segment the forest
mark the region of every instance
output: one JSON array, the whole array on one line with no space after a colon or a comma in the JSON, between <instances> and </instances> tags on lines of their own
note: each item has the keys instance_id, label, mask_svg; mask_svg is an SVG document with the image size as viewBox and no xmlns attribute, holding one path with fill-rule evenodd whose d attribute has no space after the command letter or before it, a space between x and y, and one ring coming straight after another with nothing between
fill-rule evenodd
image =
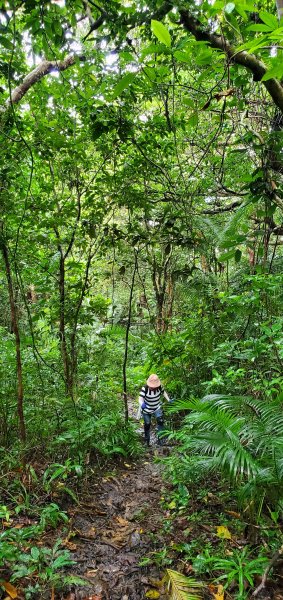
<instances>
[{"instance_id":1,"label":"forest","mask_svg":"<svg viewBox=\"0 0 283 600\"><path fill-rule=\"evenodd\" d=\"M283 0L0 0L0 303L1 350L0 355L0 598L27 600L249 600L282 600L283 592L283 154ZM150 394L153 374L166 391L161 417L152 420L150 438L145 438L147 399L138 415L140 393Z\"/></svg>"}]
</instances>

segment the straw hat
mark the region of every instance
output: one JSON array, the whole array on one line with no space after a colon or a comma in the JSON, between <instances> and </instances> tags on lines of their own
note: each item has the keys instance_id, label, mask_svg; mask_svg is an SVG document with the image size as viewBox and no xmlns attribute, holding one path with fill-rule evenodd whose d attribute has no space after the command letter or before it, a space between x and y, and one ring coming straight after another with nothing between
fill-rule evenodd
<instances>
[{"instance_id":1,"label":"straw hat","mask_svg":"<svg viewBox=\"0 0 283 600\"><path fill-rule=\"evenodd\" d=\"M157 388L161 386L161 384L160 380L156 374L151 374L148 379L147 381L147 385L151 388Z\"/></svg>"}]
</instances>

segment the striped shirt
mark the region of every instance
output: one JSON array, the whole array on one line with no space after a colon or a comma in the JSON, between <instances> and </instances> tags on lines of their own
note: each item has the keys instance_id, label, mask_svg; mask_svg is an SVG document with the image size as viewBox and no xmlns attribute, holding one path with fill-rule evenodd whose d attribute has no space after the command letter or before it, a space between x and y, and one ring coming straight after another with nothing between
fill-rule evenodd
<instances>
[{"instance_id":1,"label":"striped shirt","mask_svg":"<svg viewBox=\"0 0 283 600\"><path fill-rule=\"evenodd\" d=\"M151 414L161 407L161 402L160 398L164 391L162 387L161 386L155 389L150 390L147 386L143 386L140 392L140 398L141 396L144 400L146 406L142 409L145 413Z\"/></svg>"}]
</instances>

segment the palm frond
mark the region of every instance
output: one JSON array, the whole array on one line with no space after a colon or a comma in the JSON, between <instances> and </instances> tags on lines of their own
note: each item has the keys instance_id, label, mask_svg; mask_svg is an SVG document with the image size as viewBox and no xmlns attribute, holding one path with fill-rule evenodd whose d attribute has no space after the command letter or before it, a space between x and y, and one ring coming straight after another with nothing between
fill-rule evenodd
<instances>
[{"instance_id":1,"label":"palm frond","mask_svg":"<svg viewBox=\"0 0 283 600\"><path fill-rule=\"evenodd\" d=\"M222 472L241 494L244 505L248 501L253 507L257 505L261 506L264 499L271 506L278 507L283 491L283 420L282 401L277 398L268 401L258 398L239 396L230 396L223 394L210 394L199 400L183 401L182 408L186 407L190 412L185 416L182 427L176 435L182 455L182 462L188 476L196 474L196 460L199 465L198 472L206 473L211 472Z\"/></svg>"},{"instance_id":2,"label":"palm frond","mask_svg":"<svg viewBox=\"0 0 283 600\"><path fill-rule=\"evenodd\" d=\"M169 583L168 587L170 596L170 600L199 600L203 597L201 591L203 588L203 584L199 582L192 578L187 577L174 570L167 569L167 573L169 578Z\"/></svg>"}]
</instances>

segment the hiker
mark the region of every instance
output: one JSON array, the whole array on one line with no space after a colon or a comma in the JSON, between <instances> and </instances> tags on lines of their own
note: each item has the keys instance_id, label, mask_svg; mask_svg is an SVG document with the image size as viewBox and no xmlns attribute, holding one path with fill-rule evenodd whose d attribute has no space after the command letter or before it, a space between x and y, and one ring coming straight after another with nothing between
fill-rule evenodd
<instances>
[{"instance_id":1,"label":"hiker","mask_svg":"<svg viewBox=\"0 0 283 600\"><path fill-rule=\"evenodd\" d=\"M164 424L163 414L161 400L161 396L162 394L169 403L170 401L168 395L161 385L160 380L156 374L151 374L147 380L146 385L142 387L139 396L139 410L137 416L138 419L142 413L142 415L144 422L144 427L145 441L148 447L150 444L150 429L152 416L156 417L157 425L158 444L161 445L162 441L159 434L162 432Z\"/></svg>"}]
</instances>

